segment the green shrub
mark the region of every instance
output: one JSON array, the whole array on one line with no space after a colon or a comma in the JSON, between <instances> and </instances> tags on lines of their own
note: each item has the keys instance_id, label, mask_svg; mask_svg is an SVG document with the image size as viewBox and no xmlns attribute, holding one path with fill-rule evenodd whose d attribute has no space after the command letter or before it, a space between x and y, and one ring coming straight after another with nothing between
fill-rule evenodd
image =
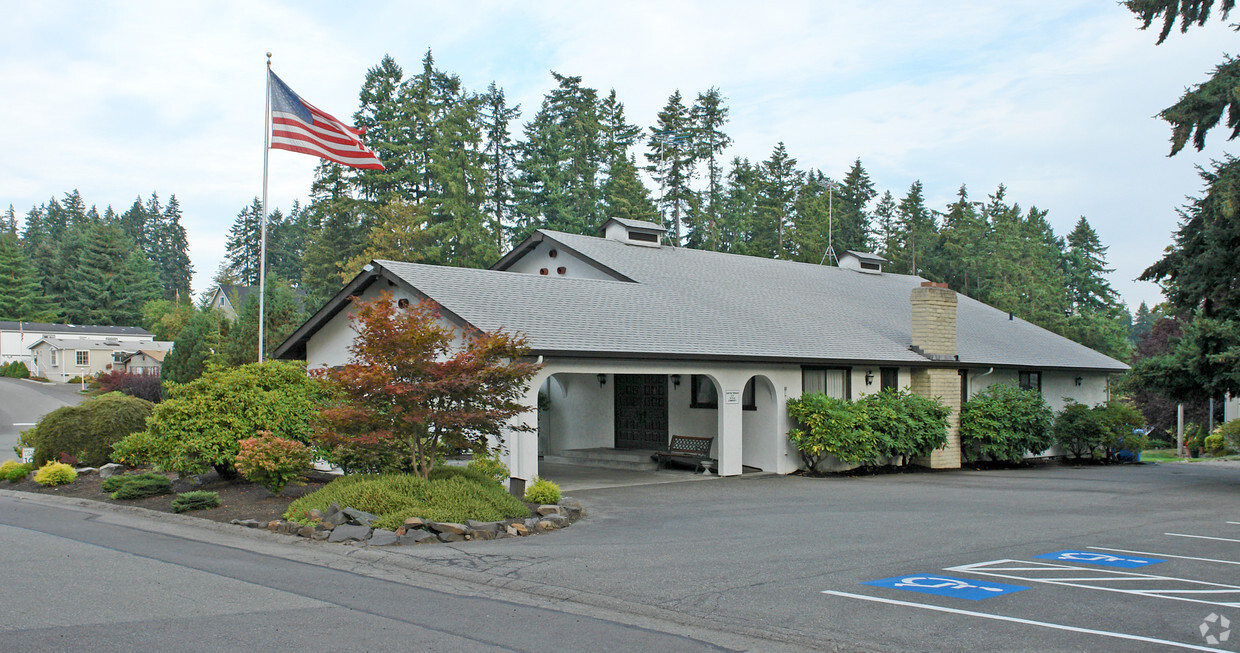
<instances>
[{"instance_id":1,"label":"green shrub","mask_svg":"<svg viewBox=\"0 0 1240 653\"><path fill-rule=\"evenodd\" d=\"M1149 446L1149 438L1143 431L1137 432L1145 426L1145 416L1135 407L1116 400L1112 400L1095 407L1094 410L1108 435L1107 447L1112 455L1125 449L1134 455L1138 455Z\"/></svg>"},{"instance_id":2,"label":"green shrub","mask_svg":"<svg viewBox=\"0 0 1240 653\"><path fill-rule=\"evenodd\" d=\"M1240 451L1240 419L1234 419L1217 427L1215 432L1223 436L1226 449L1232 451Z\"/></svg>"},{"instance_id":3,"label":"green shrub","mask_svg":"<svg viewBox=\"0 0 1240 653\"><path fill-rule=\"evenodd\" d=\"M166 479L166 477L160 474L149 472L145 473L126 475L114 475L102 481L101 486L102 491L111 493L117 491L126 484L135 480L158 479Z\"/></svg>"},{"instance_id":4,"label":"green shrub","mask_svg":"<svg viewBox=\"0 0 1240 653\"><path fill-rule=\"evenodd\" d=\"M29 375L29 371L26 365L20 361L14 361L0 367L0 376L11 378L27 378Z\"/></svg>"},{"instance_id":5,"label":"green shrub","mask_svg":"<svg viewBox=\"0 0 1240 653\"><path fill-rule=\"evenodd\" d=\"M949 410L937 400L912 394L906 391L889 388L880 392L868 395L854 403L854 410L858 411L858 425L874 434L879 455L906 461L912 457L929 455L932 450L946 446Z\"/></svg>"},{"instance_id":6,"label":"green shrub","mask_svg":"<svg viewBox=\"0 0 1240 653\"><path fill-rule=\"evenodd\" d=\"M430 520L461 523L468 519L490 521L529 516L529 511L526 505L511 495L496 481L461 468L435 468L429 480L410 474L354 475L339 478L315 492L293 501L285 513L287 519L305 521L305 512L312 509L326 510L331 503L372 513L380 518L373 524L381 528L396 529L409 517L419 517Z\"/></svg>"},{"instance_id":7,"label":"green shrub","mask_svg":"<svg viewBox=\"0 0 1240 653\"><path fill-rule=\"evenodd\" d=\"M171 481L166 477L156 474L144 474L131 476L111 477L124 479L110 496L115 500L132 500L172 493Z\"/></svg>"},{"instance_id":8,"label":"green shrub","mask_svg":"<svg viewBox=\"0 0 1240 653\"><path fill-rule=\"evenodd\" d=\"M488 451L481 455L475 453L474 457L467 465L467 469L475 470L495 480L501 484L510 477L510 471L507 465L500 460L498 451Z\"/></svg>"},{"instance_id":9,"label":"green shrub","mask_svg":"<svg viewBox=\"0 0 1240 653\"><path fill-rule=\"evenodd\" d=\"M173 500L171 505L175 513L181 513L190 511L210 509L219 507L220 501L218 492L206 491L191 491L179 494Z\"/></svg>"},{"instance_id":10,"label":"green shrub","mask_svg":"<svg viewBox=\"0 0 1240 653\"><path fill-rule=\"evenodd\" d=\"M1019 463L1026 452L1041 454L1053 444L1053 412L1036 390L1024 390L1010 384L995 383L975 395L963 405L961 413L960 436L964 455L970 460L989 459Z\"/></svg>"},{"instance_id":11,"label":"green shrub","mask_svg":"<svg viewBox=\"0 0 1240 653\"><path fill-rule=\"evenodd\" d=\"M80 384L83 382L83 378L80 376L75 376L71 378L65 383L70 384Z\"/></svg>"},{"instance_id":12,"label":"green shrub","mask_svg":"<svg viewBox=\"0 0 1240 653\"><path fill-rule=\"evenodd\" d=\"M1111 438L1097 411L1090 407L1071 400L1055 418L1053 429L1056 442L1067 452L1077 459L1087 456L1095 459L1099 450L1104 451Z\"/></svg>"},{"instance_id":13,"label":"green shrub","mask_svg":"<svg viewBox=\"0 0 1240 653\"><path fill-rule=\"evenodd\" d=\"M35 427L24 434L25 440L35 449L34 461L38 463L60 459L62 454L77 457L79 464L97 467L107 463L111 458L115 444L131 434L143 430L154 405L149 402L115 392L87 400L78 405L61 407L44 416Z\"/></svg>"},{"instance_id":14,"label":"green shrub","mask_svg":"<svg viewBox=\"0 0 1240 653\"><path fill-rule=\"evenodd\" d=\"M69 465L57 462L49 462L37 470L34 479L37 484L44 486L56 486L70 483L77 478L77 473L73 467Z\"/></svg>"},{"instance_id":15,"label":"green shrub","mask_svg":"<svg viewBox=\"0 0 1240 653\"><path fill-rule=\"evenodd\" d=\"M12 467L5 477L8 480L12 482L17 482L23 480L35 469L32 463L24 463Z\"/></svg>"},{"instance_id":16,"label":"green shrub","mask_svg":"<svg viewBox=\"0 0 1240 653\"><path fill-rule=\"evenodd\" d=\"M233 368L212 370L188 384L169 384L166 399L153 409L145 431L130 436L116 445L113 460L126 463L146 463L185 474L199 474L214 466L225 478L234 473L233 464L240 447L239 441L261 431L269 431L279 438L308 443L310 421L323 394L318 383L307 377L301 364L282 361L269 361Z\"/></svg>"},{"instance_id":17,"label":"green shrub","mask_svg":"<svg viewBox=\"0 0 1240 653\"><path fill-rule=\"evenodd\" d=\"M1215 433L1208 436L1204 439L1204 446L1206 451L1213 456L1219 456L1224 454L1226 449L1224 438L1221 434Z\"/></svg>"},{"instance_id":18,"label":"green shrub","mask_svg":"<svg viewBox=\"0 0 1240 653\"><path fill-rule=\"evenodd\" d=\"M235 459L235 466L238 472L249 481L260 484L274 494L279 494L288 483L304 484L299 479L311 464L311 453L309 447L299 442L275 437L269 431L261 431L259 437L239 441L239 451Z\"/></svg>"},{"instance_id":19,"label":"green shrub","mask_svg":"<svg viewBox=\"0 0 1240 653\"><path fill-rule=\"evenodd\" d=\"M1204 427L1196 423L1189 423L1185 425L1183 439L1184 446L1191 453L1195 453L1199 454L1204 447L1204 441L1207 434Z\"/></svg>"},{"instance_id":20,"label":"green shrub","mask_svg":"<svg viewBox=\"0 0 1240 653\"><path fill-rule=\"evenodd\" d=\"M873 432L859 425L858 414L847 400L835 399L819 393L811 393L787 401L789 415L798 425L789 431L789 439L796 447L806 467L813 471L827 456L832 456L846 463L875 463L880 454L877 439Z\"/></svg>"},{"instance_id":21,"label":"green shrub","mask_svg":"<svg viewBox=\"0 0 1240 653\"><path fill-rule=\"evenodd\" d=\"M9 459L0 464L0 478L6 478L9 472L20 465L18 461L11 459Z\"/></svg>"},{"instance_id":22,"label":"green shrub","mask_svg":"<svg viewBox=\"0 0 1240 653\"><path fill-rule=\"evenodd\" d=\"M535 477L529 487L527 487L524 498L528 502L542 504L554 504L559 502L561 498L561 492L559 486L555 482L537 477Z\"/></svg>"}]
</instances>

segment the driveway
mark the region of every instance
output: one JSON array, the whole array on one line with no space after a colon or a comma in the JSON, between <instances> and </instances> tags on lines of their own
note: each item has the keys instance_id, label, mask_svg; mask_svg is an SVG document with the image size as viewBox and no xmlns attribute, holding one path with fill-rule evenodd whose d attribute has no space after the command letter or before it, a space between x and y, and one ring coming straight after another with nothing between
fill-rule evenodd
<instances>
[{"instance_id":1,"label":"driveway","mask_svg":"<svg viewBox=\"0 0 1240 653\"><path fill-rule=\"evenodd\" d=\"M1050 466L1010 471L929 472L858 478L744 477L574 492L590 508L587 518L561 533L525 539L391 550L424 569L467 573L492 583L528 584L532 591L754 635L812 648L903 650L1238 650L1211 646L1206 637L1220 635L1223 618L1240 627L1240 465L1200 463L1093 467Z\"/></svg>"},{"instance_id":2,"label":"driveway","mask_svg":"<svg viewBox=\"0 0 1240 653\"><path fill-rule=\"evenodd\" d=\"M13 457L13 449L16 445L21 431L27 430L37 422L40 417L62 406L79 404L85 397L79 393L79 385L56 385L25 380L0 377L0 461Z\"/></svg>"}]
</instances>

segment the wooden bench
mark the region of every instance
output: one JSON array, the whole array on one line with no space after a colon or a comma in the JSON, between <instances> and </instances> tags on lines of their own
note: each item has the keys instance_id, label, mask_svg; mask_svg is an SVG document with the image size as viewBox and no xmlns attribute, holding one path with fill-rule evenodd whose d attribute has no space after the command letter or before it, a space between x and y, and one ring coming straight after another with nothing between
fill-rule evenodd
<instances>
[{"instance_id":1,"label":"wooden bench","mask_svg":"<svg viewBox=\"0 0 1240 653\"><path fill-rule=\"evenodd\" d=\"M714 437L701 437L673 435L666 451L659 452L655 454L658 464L660 470L668 460L695 465L695 472L702 468L704 463L711 460L710 452Z\"/></svg>"}]
</instances>

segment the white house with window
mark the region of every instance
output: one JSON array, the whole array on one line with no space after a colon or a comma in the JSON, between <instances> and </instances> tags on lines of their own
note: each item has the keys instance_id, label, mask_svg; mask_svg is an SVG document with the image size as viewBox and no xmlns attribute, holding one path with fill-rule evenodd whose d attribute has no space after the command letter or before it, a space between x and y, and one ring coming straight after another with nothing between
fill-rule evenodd
<instances>
[{"instance_id":1,"label":"white house with window","mask_svg":"<svg viewBox=\"0 0 1240 653\"><path fill-rule=\"evenodd\" d=\"M132 352L142 348L151 349L156 347L150 339L144 342L128 342L112 338L64 337L44 337L29 346L32 376L43 377L55 383L64 383L110 371L124 369L125 358Z\"/></svg>"},{"instance_id":2,"label":"white house with window","mask_svg":"<svg viewBox=\"0 0 1240 653\"><path fill-rule=\"evenodd\" d=\"M0 321L0 365L12 362L24 362L29 369L33 364L30 347L44 337L65 338L86 338L114 340L124 343L150 343L154 337L150 332L139 327L59 324L19 321Z\"/></svg>"},{"instance_id":3,"label":"white house with window","mask_svg":"<svg viewBox=\"0 0 1240 653\"><path fill-rule=\"evenodd\" d=\"M305 359L312 368L345 364L354 335L347 316L351 296L368 298L389 290L396 301L429 298L440 304L442 319L459 327L522 333L542 366L527 393L525 422L537 430L511 434L505 444L507 461L515 479L533 478L541 460L595 460L607 453L642 459L677 435L714 438L711 450L721 475L736 475L749 468L790 474L801 462L788 440L787 400L812 391L852 400L887 387L907 387L920 394L937 397L953 409L951 442L923 463L938 467L959 467L961 454L955 432L961 400L994 382L1010 382L1038 388L1056 409L1070 399L1093 405L1109 398L1108 376L1127 370L1123 363L920 277L883 272L881 256L846 251L837 267L750 257L661 245L663 229L651 223L612 219L604 225L602 238L539 230L486 271L379 260L370 264L276 350L276 357Z\"/></svg>"}]
</instances>

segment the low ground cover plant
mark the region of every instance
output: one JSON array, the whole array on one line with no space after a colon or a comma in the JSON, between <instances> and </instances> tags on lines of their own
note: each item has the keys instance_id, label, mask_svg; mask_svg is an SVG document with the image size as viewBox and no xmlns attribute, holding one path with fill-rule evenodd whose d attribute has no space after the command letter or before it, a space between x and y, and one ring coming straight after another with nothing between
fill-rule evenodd
<instances>
[{"instance_id":1,"label":"low ground cover plant","mask_svg":"<svg viewBox=\"0 0 1240 653\"><path fill-rule=\"evenodd\" d=\"M172 507L174 512L179 513L216 508L221 504L218 492L208 491L191 491L179 494L172 501Z\"/></svg>"},{"instance_id":2,"label":"low ground cover plant","mask_svg":"<svg viewBox=\"0 0 1240 653\"><path fill-rule=\"evenodd\" d=\"M151 402L117 393L109 393L85 401L77 405L58 408L40 419L36 426L22 434L22 443L35 449L33 460L39 464L50 460L75 459L78 464L97 467L107 463L110 459L115 445L130 434L143 430L154 406Z\"/></svg>"},{"instance_id":3,"label":"low ground cover plant","mask_svg":"<svg viewBox=\"0 0 1240 653\"><path fill-rule=\"evenodd\" d=\"M444 466L433 469L428 480L414 474L397 473L372 475L364 474L345 476L335 480L317 491L293 501L285 513L285 519L309 523L305 513L313 508L324 511L334 502L343 507L350 507L377 515L374 526L393 530L401 526L408 517L416 517L436 521L462 523L466 520L491 521L530 516L526 504L512 496L501 485L485 475L464 468Z\"/></svg>"},{"instance_id":4,"label":"low ground cover plant","mask_svg":"<svg viewBox=\"0 0 1240 653\"><path fill-rule=\"evenodd\" d=\"M556 504L562 499L560 487L554 482L544 478L535 477L529 487L527 487L524 497L526 502L541 504Z\"/></svg>"},{"instance_id":5,"label":"low ground cover plant","mask_svg":"<svg viewBox=\"0 0 1240 653\"><path fill-rule=\"evenodd\" d=\"M143 473L130 475L116 475L104 480L101 486L105 492L111 492L110 497L115 500L132 500L172 493L171 481L165 476L155 473Z\"/></svg>"},{"instance_id":6,"label":"low ground cover plant","mask_svg":"<svg viewBox=\"0 0 1240 653\"><path fill-rule=\"evenodd\" d=\"M73 482L77 477L77 473L73 467L64 463L54 462L48 462L37 470L34 477L35 482L43 486L57 486L67 484Z\"/></svg>"},{"instance_id":7,"label":"low ground cover plant","mask_svg":"<svg viewBox=\"0 0 1240 653\"><path fill-rule=\"evenodd\" d=\"M854 402L813 393L788 401L788 413L798 424L789 431L789 438L796 447L806 467L813 471L826 458L833 457L845 463L874 465L884 458L904 463L914 456L923 456L946 444L949 409L937 401L899 390L887 389Z\"/></svg>"}]
</instances>

